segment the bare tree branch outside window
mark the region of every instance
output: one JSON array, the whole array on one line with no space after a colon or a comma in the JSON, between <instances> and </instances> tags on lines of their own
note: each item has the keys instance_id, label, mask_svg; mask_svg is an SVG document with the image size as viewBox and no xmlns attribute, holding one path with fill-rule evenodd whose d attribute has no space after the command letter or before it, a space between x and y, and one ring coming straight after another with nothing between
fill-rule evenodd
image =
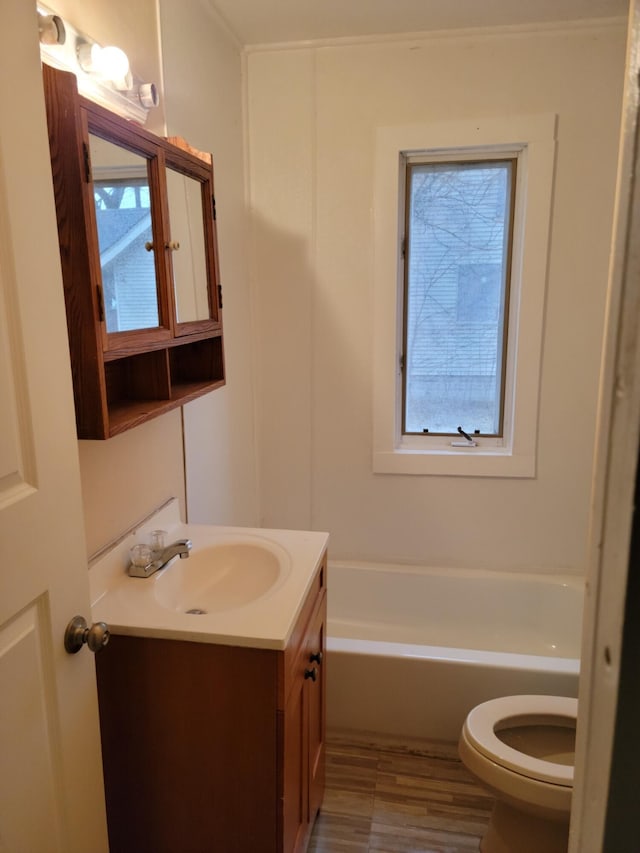
<instances>
[{"instance_id":1,"label":"bare tree branch outside window","mask_svg":"<svg viewBox=\"0 0 640 853\"><path fill-rule=\"evenodd\" d=\"M506 337L506 315L512 207L511 198L515 167L514 160L410 164L408 168L407 209L407 245L405 299L404 433L456 433L460 424L468 432L499 436L502 425L503 368Z\"/></svg>"}]
</instances>

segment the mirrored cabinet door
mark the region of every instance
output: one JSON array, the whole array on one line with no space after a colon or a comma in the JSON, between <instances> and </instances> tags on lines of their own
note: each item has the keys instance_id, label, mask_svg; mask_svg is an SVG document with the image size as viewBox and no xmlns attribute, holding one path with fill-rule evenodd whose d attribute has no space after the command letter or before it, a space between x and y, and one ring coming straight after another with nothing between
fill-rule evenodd
<instances>
[{"instance_id":1,"label":"mirrored cabinet door","mask_svg":"<svg viewBox=\"0 0 640 853\"><path fill-rule=\"evenodd\" d=\"M154 328L160 326L160 315L152 223L151 196L147 158L90 133L89 137L93 184L93 194L102 282L104 317L107 333Z\"/></svg>"},{"instance_id":2,"label":"mirrored cabinet door","mask_svg":"<svg viewBox=\"0 0 640 853\"><path fill-rule=\"evenodd\" d=\"M168 235L171 297L173 301L175 334L179 336L198 333L219 328L219 281L214 209L212 165L208 154L195 154L183 140L172 138L173 147L166 154L165 170L169 231ZM179 144L185 145L188 150L183 158Z\"/></svg>"},{"instance_id":3,"label":"mirrored cabinet door","mask_svg":"<svg viewBox=\"0 0 640 853\"><path fill-rule=\"evenodd\" d=\"M208 282L209 278L205 238L205 226L203 210L203 186L201 181L170 168L166 170L167 188L172 244L172 272L176 322L180 324L211 319L211 313Z\"/></svg>"},{"instance_id":4,"label":"mirrored cabinet door","mask_svg":"<svg viewBox=\"0 0 640 853\"><path fill-rule=\"evenodd\" d=\"M115 123L112 116L83 100L81 104L87 163L87 179L84 189L88 233L96 282L100 324L104 353L143 347L169 340L173 334L164 230L164 204L161 177L163 156L150 136L128 122Z\"/></svg>"}]
</instances>

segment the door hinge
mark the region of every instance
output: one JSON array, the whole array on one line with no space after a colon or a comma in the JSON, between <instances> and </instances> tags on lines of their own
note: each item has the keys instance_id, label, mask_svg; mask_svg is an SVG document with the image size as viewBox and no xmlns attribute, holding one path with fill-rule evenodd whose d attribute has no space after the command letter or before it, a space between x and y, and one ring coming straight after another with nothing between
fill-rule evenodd
<instances>
[{"instance_id":1,"label":"door hinge","mask_svg":"<svg viewBox=\"0 0 640 853\"><path fill-rule=\"evenodd\" d=\"M404 259L406 256L407 240L405 235L402 239L401 244L401 257Z\"/></svg>"},{"instance_id":2,"label":"door hinge","mask_svg":"<svg viewBox=\"0 0 640 853\"><path fill-rule=\"evenodd\" d=\"M223 306L222 287L219 283L218 288L218 299L219 309L222 310Z\"/></svg>"},{"instance_id":3,"label":"door hinge","mask_svg":"<svg viewBox=\"0 0 640 853\"><path fill-rule=\"evenodd\" d=\"M98 315L99 321L103 322L104 318L104 310L103 293L101 285L96 285L97 299Z\"/></svg>"},{"instance_id":4,"label":"door hinge","mask_svg":"<svg viewBox=\"0 0 640 853\"><path fill-rule=\"evenodd\" d=\"M402 353L399 358L399 362L400 372L403 373L405 368L405 357L404 353Z\"/></svg>"},{"instance_id":5,"label":"door hinge","mask_svg":"<svg viewBox=\"0 0 640 853\"><path fill-rule=\"evenodd\" d=\"M89 148L86 142L82 142L83 150L83 159L85 175L85 182L90 183L92 179L91 172L91 164Z\"/></svg>"},{"instance_id":6,"label":"door hinge","mask_svg":"<svg viewBox=\"0 0 640 853\"><path fill-rule=\"evenodd\" d=\"M212 195L212 214L214 222L217 218L216 207L216 203L215 196Z\"/></svg>"}]
</instances>

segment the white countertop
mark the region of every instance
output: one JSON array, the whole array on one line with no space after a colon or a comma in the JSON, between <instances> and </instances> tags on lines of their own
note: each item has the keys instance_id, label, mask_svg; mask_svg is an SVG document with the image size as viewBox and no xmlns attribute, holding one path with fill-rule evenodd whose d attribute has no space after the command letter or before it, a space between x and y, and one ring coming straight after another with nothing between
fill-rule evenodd
<instances>
[{"instance_id":1,"label":"white countertop","mask_svg":"<svg viewBox=\"0 0 640 853\"><path fill-rule=\"evenodd\" d=\"M180 521L177 501L172 501L157 514L103 555L90 566L90 585L93 621L105 621L113 634L128 635L271 649L285 648L328 543L328 533L186 524ZM167 544L183 537L193 540L192 556L197 556L198 550L219 544L244 543L263 545L277 555L283 568L279 580L262 596L237 608L202 614L190 614L163 606L156 597L156 586L165 572L170 572L177 558L166 567L148 578L132 578L127 573L129 550L133 544L149 541L149 532L155 529L167 530Z\"/></svg>"}]
</instances>

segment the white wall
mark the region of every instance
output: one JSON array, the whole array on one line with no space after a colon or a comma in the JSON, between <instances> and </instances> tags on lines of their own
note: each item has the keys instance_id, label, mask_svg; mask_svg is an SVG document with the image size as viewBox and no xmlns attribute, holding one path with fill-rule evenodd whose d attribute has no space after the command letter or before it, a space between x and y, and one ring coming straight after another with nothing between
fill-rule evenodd
<instances>
[{"instance_id":1,"label":"white wall","mask_svg":"<svg viewBox=\"0 0 640 853\"><path fill-rule=\"evenodd\" d=\"M257 392L262 524L310 528L330 530L333 557L415 561L435 565L582 572L586 564L596 410L625 50L625 21L551 29L502 31L255 51L248 55L249 156L253 233L252 285L257 321ZM537 477L532 480L374 475L371 470L372 346L372 202L375 129L379 126L468 118L557 112L558 138L540 404Z\"/></svg>"},{"instance_id":2,"label":"white wall","mask_svg":"<svg viewBox=\"0 0 640 853\"><path fill-rule=\"evenodd\" d=\"M184 406L184 431L188 519L193 522L225 524L254 525L258 523L258 499L254 434L251 313L247 256L247 220L245 207L242 64L240 47L205 3L178 4L169 0L159 0L164 76L164 105L169 135L181 135L197 148L213 153L221 279L223 290L223 315L227 386Z\"/></svg>"},{"instance_id":3,"label":"white wall","mask_svg":"<svg viewBox=\"0 0 640 853\"><path fill-rule=\"evenodd\" d=\"M79 451L87 551L92 554L167 499L175 495L184 507L184 474L182 429L180 411L174 411L106 442L79 441ZM90 4L79 0L53 0L48 5L77 29L103 43L114 43L126 50L136 74L159 85L161 72L155 0L139 0L135 4L125 0L94 0ZM164 107L162 103L159 108L150 112L147 127L161 133L164 125Z\"/></svg>"},{"instance_id":4,"label":"white wall","mask_svg":"<svg viewBox=\"0 0 640 853\"><path fill-rule=\"evenodd\" d=\"M180 410L175 410L106 441L78 441L87 552L90 556L171 497L176 496L184 507L184 474Z\"/></svg>"},{"instance_id":5,"label":"white wall","mask_svg":"<svg viewBox=\"0 0 640 853\"><path fill-rule=\"evenodd\" d=\"M158 21L156 0L95 0L88 4L79 0L53 0L49 5L72 25L100 42L117 44L127 51L136 74L161 86L164 71L164 90L159 108L151 111L146 126L154 132L179 135L195 146L214 153L221 266L225 300L224 320L228 386L105 442L81 441L79 445L87 550L90 555L173 495L185 506L185 452L188 471L188 501L191 521L245 524L258 522L252 404L250 311L246 265L241 64L240 49L201 3L178 4L160 0ZM159 26L164 40L161 58Z\"/></svg>"}]
</instances>

